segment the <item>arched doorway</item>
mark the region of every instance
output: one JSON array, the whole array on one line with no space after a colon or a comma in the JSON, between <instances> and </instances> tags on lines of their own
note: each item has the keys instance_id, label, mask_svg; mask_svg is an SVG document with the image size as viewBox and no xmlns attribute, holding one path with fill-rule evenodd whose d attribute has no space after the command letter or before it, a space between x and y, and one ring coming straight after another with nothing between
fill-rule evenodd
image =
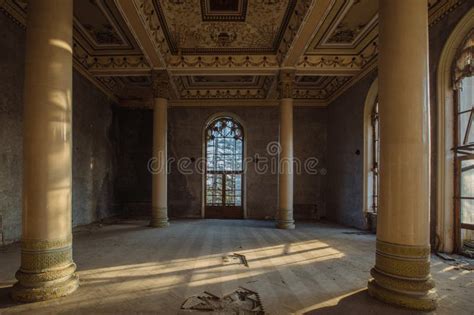
<instances>
[{"instance_id":1,"label":"arched doorway","mask_svg":"<svg viewBox=\"0 0 474 315\"><path fill-rule=\"evenodd\" d=\"M235 118L229 115L220 115L210 120L205 129L204 136L205 154L204 207L204 217L209 218L239 219L244 217L244 151L244 130L241 123Z\"/></svg>"}]
</instances>

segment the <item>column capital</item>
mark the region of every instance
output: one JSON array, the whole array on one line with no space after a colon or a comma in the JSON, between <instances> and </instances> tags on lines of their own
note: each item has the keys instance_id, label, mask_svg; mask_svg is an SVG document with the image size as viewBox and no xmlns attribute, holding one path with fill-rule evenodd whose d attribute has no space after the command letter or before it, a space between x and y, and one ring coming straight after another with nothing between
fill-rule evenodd
<instances>
[{"instance_id":1,"label":"column capital","mask_svg":"<svg viewBox=\"0 0 474 315\"><path fill-rule=\"evenodd\" d=\"M293 96L293 91L295 84L295 76L296 70L294 69L281 69L278 75L278 86L279 94L280 98L292 98Z\"/></svg>"},{"instance_id":2,"label":"column capital","mask_svg":"<svg viewBox=\"0 0 474 315\"><path fill-rule=\"evenodd\" d=\"M170 97L170 79L171 79L166 70L161 70L155 71L155 70L151 72L152 80L153 98L162 98L169 99Z\"/></svg>"}]
</instances>

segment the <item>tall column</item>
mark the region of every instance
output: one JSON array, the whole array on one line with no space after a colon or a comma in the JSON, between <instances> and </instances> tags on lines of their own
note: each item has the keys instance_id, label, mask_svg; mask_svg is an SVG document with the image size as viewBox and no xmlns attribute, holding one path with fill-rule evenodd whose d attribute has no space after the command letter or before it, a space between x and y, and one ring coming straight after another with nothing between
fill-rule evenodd
<instances>
[{"instance_id":1,"label":"tall column","mask_svg":"<svg viewBox=\"0 0 474 315\"><path fill-rule=\"evenodd\" d=\"M166 72L162 71L153 73L154 102L153 103L154 118L153 123L153 157L157 159L155 165L152 177L152 216L150 225L153 227L167 227L169 224L168 220L167 201L167 112L169 93L169 78Z\"/></svg>"},{"instance_id":2,"label":"tall column","mask_svg":"<svg viewBox=\"0 0 474 315\"><path fill-rule=\"evenodd\" d=\"M379 110L381 131L380 192L380 205L378 213L376 256L375 267L370 271L373 277L368 286L370 295L383 301L419 310L433 310L436 306L436 295L430 272L429 214L429 118L428 97L429 93L428 58L428 5L426 0L379 0Z\"/></svg>"},{"instance_id":3,"label":"tall column","mask_svg":"<svg viewBox=\"0 0 474 315\"><path fill-rule=\"evenodd\" d=\"M280 125L279 142L280 146L279 165L279 198L277 223L277 227L281 229L294 229L295 227L293 216L293 104L292 91L294 83L295 74L294 70L282 70L279 80L280 104Z\"/></svg>"},{"instance_id":4,"label":"tall column","mask_svg":"<svg viewBox=\"0 0 474 315\"><path fill-rule=\"evenodd\" d=\"M71 207L72 173L72 46L73 0L36 0L28 3L24 98L23 191L22 233L21 248L21 265L16 275L18 282L13 286L12 296L15 300L29 302L44 300L66 295L76 290L78 286L78 278L75 273L76 267L72 259Z\"/></svg>"}]
</instances>

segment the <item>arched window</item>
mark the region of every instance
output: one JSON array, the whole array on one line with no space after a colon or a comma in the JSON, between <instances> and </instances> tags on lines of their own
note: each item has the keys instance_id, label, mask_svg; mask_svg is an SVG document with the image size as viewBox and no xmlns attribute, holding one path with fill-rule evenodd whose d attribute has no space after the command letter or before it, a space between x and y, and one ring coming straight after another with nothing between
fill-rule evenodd
<instances>
[{"instance_id":1,"label":"arched window","mask_svg":"<svg viewBox=\"0 0 474 315\"><path fill-rule=\"evenodd\" d=\"M371 209L373 213L377 213L378 205L379 183L380 183L379 178L380 154L380 125L378 105L378 100L373 107L371 116L372 138L372 165L371 169L372 179L372 189L371 200L372 204Z\"/></svg>"},{"instance_id":2,"label":"arched window","mask_svg":"<svg viewBox=\"0 0 474 315\"><path fill-rule=\"evenodd\" d=\"M461 82L463 78L468 78L463 73L468 70L461 60L469 56L461 52L468 52L464 48L468 42L468 38L474 29L474 8L471 8L457 24L446 41L440 56L436 77L437 93L435 100L437 101L437 140L435 144L438 153L434 156L438 167L431 172L436 174L436 215L433 219L436 224L435 244L437 251L450 252L461 249L461 231L459 222L460 216L456 213L459 209L459 194L454 189L459 183L460 177L456 174L459 168L457 150L452 150L458 147L460 133L458 121L465 117L458 117L460 96L458 91L461 84L465 93L464 86L467 82Z\"/></svg>"},{"instance_id":3,"label":"arched window","mask_svg":"<svg viewBox=\"0 0 474 315\"><path fill-rule=\"evenodd\" d=\"M376 78L372 83L368 91L364 106L364 163L363 165L364 169L363 176L364 184L363 188L364 192L363 199L363 212L367 221L367 228L375 232L376 228L378 204L379 180L379 169L380 149L379 147L380 131L378 111L378 79Z\"/></svg>"},{"instance_id":4,"label":"arched window","mask_svg":"<svg viewBox=\"0 0 474 315\"><path fill-rule=\"evenodd\" d=\"M205 154L206 160L205 195L205 216L209 218L243 218L243 172L244 168L243 161L244 151L244 131L241 124L235 118L224 116L226 117L219 117L210 121L205 130Z\"/></svg>"},{"instance_id":5,"label":"arched window","mask_svg":"<svg viewBox=\"0 0 474 315\"><path fill-rule=\"evenodd\" d=\"M455 225L457 246L459 251L469 250L469 247L474 253L474 29L468 35L466 39L459 49L453 67L453 83L455 102L454 100L455 107L453 140L455 155L455 167L454 165L455 177L454 187L455 195Z\"/></svg>"}]
</instances>

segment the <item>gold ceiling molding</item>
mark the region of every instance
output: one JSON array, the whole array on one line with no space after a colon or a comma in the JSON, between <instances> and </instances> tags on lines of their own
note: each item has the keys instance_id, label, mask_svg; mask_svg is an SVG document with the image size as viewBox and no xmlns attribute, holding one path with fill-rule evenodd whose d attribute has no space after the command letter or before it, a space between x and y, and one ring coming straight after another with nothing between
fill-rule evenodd
<instances>
[{"instance_id":1,"label":"gold ceiling molding","mask_svg":"<svg viewBox=\"0 0 474 315\"><path fill-rule=\"evenodd\" d=\"M177 107L187 107L191 108L200 107L278 107L281 101L274 99L235 99L229 98L227 99L188 99L170 100L168 104L170 108ZM152 109L152 98L148 99L128 99L119 101L119 105L125 107L133 109L144 109L142 108ZM329 104L326 101L317 99L294 99L294 107L325 107Z\"/></svg>"},{"instance_id":2,"label":"gold ceiling molding","mask_svg":"<svg viewBox=\"0 0 474 315\"><path fill-rule=\"evenodd\" d=\"M266 91L263 89L211 89L207 90L183 90L180 95L180 99L265 99L266 95Z\"/></svg>"},{"instance_id":3,"label":"gold ceiling molding","mask_svg":"<svg viewBox=\"0 0 474 315\"><path fill-rule=\"evenodd\" d=\"M240 99L238 98L247 99L265 99L267 96L274 79L272 76L262 76L258 77L256 76L252 77L248 76L253 84L248 86L242 86L242 83L227 82L221 86L213 87L212 82L209 81L208 86L200 87L194 83L194 85L190 86L188 81L192 81L192 77L177 76L174 79L175 84L179 93L179 99ZM218 76L211 77L211 79L218 80ZM228 76L219 76L223 78Z\"/></svg>"},{"instance_id":4,"label":"gold ceiling molding","mask_svg":"<svg viewBox=\"0 0 474 315\"><path fill-rule=\"evenodd\" d=\"M276 68L280 67L275 55L248 55L220 56L212 56L208 55L198 56L186 55L188 56L173 56L169 59L168 66L172 68L209 68L216 69L247 68L245 69L254 68Z\"/></svg>"},{"instance_id":5,"label":"gold ceiling molding","mask_svg":"<svg viewBox=\"0 0 474 315\"><path fill-rule=\"evenodd\" d=\"M377 37L378 13L378 0L334 0L329 12L321 18L321 25L317 32L316 31L305 52L306 55L356 55Z\"/></svg>"},{"instance_id":6,"label":"gold ceiling molding","mask_svg":"<svg viewBox=\"0 0 474 315\"><path fill-rule=\"evenodd\" d=\"M336 91L342 87L352 79L352 76L334 76L330 77L323 77L328 79L323 80L322 85L315 84L316 87L307 87L307 84L297 83L296 87L293 89L293 93L292 97L296 99L313 99L328 100Z\"/></svg>"},{"instance_id":7,"label":"gold ceiling molding","mask_svg":"<svg viewBox=\"0 0 474 315\"><path fill-rule=\"evenodd\" d=\"M151 68L147 61L143 55L115 56L93 56L87 53L87 51L78 44L76 42L73 47L75 61L82 67L94 75L101 75L113 73L120 75L120 73L128 74L132 72L148 72Z\"/></svg>"},{"instance_id":8,"label":"gold ceiling molding","mask_svg":"<svg viewBox=\"0 0 474 315\"><path fill-rule=\"evenodd\" d=\"M237 0L231 3L213 3L209 0L75 0L74 15L74 67L113 99L129 99L136 103L152 96L151 81L151 70L164 69L170 74L171 102L182 105L189 102L196 106L206 104L237 104L239 99L254 105L263 104L276 97L278 72L286 67L294 68L296 77L306 76L305 80L297 81L290 95L306 106L328 104L376 67L378 33L377 0ZM25 26L28 0L0 0L0 10L21 26ZM429 25L437 23L465 0L429 0ZM253 82L220 80L216 77L224 75L228 77L248 76ZM325 80L310 82L310 76L327 76ZM202 43L201 47L194 47L194 43Z\"/></svg>"},{"instance_id":9,"label":"gold ceiling molding","mask_svg":"<svg viewBox=\"0 0 474 315\"><path fill-rule=\"evenodd\" d=\"M356 55L326 56L328 55L308 55L302 56L297 64L297 70L302 72L307 71L314 71L318 70L326 74L334 72L335 73L341 72L348 73L358 72L377 57L378 51L378 39L366 47L360 54Z\"/></svg>"}]
</instances>

